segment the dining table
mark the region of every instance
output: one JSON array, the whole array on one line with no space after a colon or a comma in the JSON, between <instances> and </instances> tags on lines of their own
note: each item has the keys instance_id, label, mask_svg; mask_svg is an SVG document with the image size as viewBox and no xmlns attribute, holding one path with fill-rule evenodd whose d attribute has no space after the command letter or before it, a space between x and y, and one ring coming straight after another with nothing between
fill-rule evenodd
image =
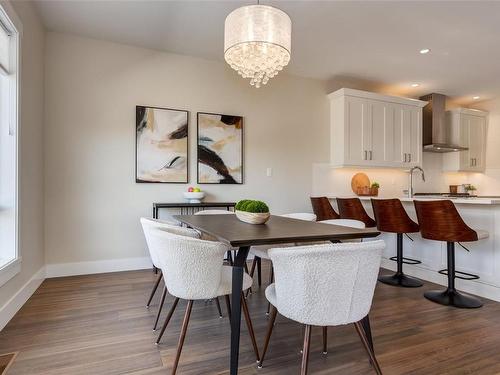
<instances>
[{"instance_id":1,"label":"dining table","mask_svg":"<svg viewBox=\"0 0 500 375\"><path fill-rule=\"evenodd\" d=\"M380 232L373 228L361 229L317 222L313 222L272 215L265 224L251 224L240 221L235 215L175 215L175 219L187 226L214 237L221 242L238 249L233 263L232 274L232 286L231 303L232 307L231 322L230 367L230 375L238 374L239 345L240 341L241 303L244 268L249 251L251 246L326 241L335 243L344 240L361 239L379 236ZM369 321L367 316L363 324L369 332ZM372 343L371 336L368 340Z\"/></svg>"}]
</instances>

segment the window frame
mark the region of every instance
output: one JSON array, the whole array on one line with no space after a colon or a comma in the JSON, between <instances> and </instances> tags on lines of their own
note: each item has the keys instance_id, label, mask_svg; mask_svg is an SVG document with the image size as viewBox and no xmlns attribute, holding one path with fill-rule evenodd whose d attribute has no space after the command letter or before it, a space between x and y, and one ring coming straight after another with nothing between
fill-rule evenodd
<instances>
[{"instance_id":1,"label":"window frame","mask_svg":"<svg viewBox=\"0 0 500 375\"><path fill-rule=\"evenodd\" d=\"M21 270L22 257L21 250L20 221L20 212L21 208L20 199L20 175L19 170L21 154L20 140L21 106L20 88L21 76L21 53L22 23L10 3L6 1L0 1L0 27L11 33L11 42L9 54L9 71L5 71L5 67L0 68L2 71L0 74L4 74L9 81L8 93L9 97L8 101L9 115L8 113L9 128L8 132L15 137L14 156L15 160L14 171L15 176L14 187L14 216L15 228L14 241L15 245L14 253L14 257L5 263L0 265L0 287L18 274Z\"/></svg>"}]
</instances>

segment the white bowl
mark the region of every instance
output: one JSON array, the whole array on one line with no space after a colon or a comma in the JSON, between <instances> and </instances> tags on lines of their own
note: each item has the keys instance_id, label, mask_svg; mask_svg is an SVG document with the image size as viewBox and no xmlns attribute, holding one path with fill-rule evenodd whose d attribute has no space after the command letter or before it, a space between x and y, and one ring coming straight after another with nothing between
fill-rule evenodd
<instances>
[{"instance_id":1,"label":"white bowl","mask_svg":"<svg viewBox=\"0 0 500 375\"><path fill-rule=\"evenodd\" d=\"M189 203L201 203L201 201L205 196L205 192L183 192L183 194L184 198L188 200Z\"/></svg>"},{"instance_id":2,"label":"white bowl","mask_svg":"<svg viewBox=\"0 0 500 375\"><path fill-rule=\"evenodd\" d=\"M268 221L270 217L270 213L254 213L243 211L236 210L235 213L238 219L244 222L251 224L263 224Z\"/></svg>"}]
</instances>

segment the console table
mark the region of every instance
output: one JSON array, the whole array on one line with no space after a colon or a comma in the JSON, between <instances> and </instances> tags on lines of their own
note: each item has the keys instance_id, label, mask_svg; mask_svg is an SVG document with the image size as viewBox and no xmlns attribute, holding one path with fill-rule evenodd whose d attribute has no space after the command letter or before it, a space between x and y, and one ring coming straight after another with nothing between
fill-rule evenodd
<instances>
[{"instance_id":1,"label":"console table","mask_svg":"<svg viewBox=\"0 0 500 375\"><path fill-rule=\"evenodd\" d=\"M191 203L181 203L177 202L175 203L153 203L153 218L158 219L159 215L159 209L166 208L175 209L179 209L181 215L189 214L193 214L198 211L203 210L207 208L224 208L228 211L235 208L236 202L213 202Z\"/></svg>"}]
</instances>

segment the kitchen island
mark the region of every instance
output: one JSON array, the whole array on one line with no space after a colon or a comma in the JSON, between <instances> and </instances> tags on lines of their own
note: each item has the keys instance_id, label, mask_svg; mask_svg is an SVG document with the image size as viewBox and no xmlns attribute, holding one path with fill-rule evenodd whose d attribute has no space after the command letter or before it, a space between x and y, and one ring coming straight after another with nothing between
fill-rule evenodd
<instances>
[{"instance_id":1,"label":"kitchen island","mask_svg":"<svg viewBox=\"0 0 500 375\"><path fill-rule=\"evenodd\" d=\"M478 197L476 198L454 198L450 199L456 206L465 223L473 229L481 229L489 232L489 238L475 242L463 244L470 252L456 244L456 266L458 270L478 275L481 279L469 281L456 279L456 286L459 290L495 300L500 302L500 198L494 197ZM404 256L422 261L417 265L403 265L406 274L443 285L447 284L446 276L439 274L438 271L446 268L446 242L424 240L419 233L409 234L413 241L404 236ZM381 267L395 271L396 263L388 259L396 254L396 235L391 233L384 233L379 237L386 241L387 246L384 253ZM430 196L417 196L412 198L405 197L399 198L408 214L417 223L413 200L440 200L449 198ZM366 210L370 216L374 218L371 204L371 197L360 197ZM330 198L333 206L336 207L335 198ZM374 199L385 199L379 196Z\"/></svg>"}]
</instances>

